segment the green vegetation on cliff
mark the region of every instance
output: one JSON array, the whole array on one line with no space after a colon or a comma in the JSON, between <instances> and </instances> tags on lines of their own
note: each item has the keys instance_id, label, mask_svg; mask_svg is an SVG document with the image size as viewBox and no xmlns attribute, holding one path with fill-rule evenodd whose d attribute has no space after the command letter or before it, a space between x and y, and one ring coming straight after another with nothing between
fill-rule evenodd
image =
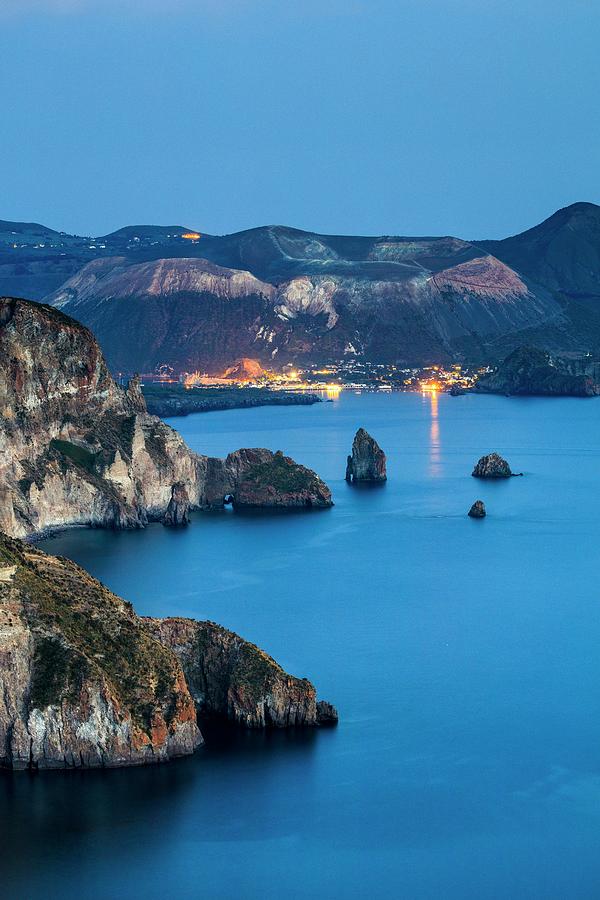
<instances>
[{"instance_id":1,"label":"green vegetation on cliff","mask_svg":"<svg viewBox=\"0 0 600 900\"><path fill-rule=\"evenodd\" d=\"M271 486L283 493L314 489L318 483L318 479L312 471L295 463L280 452L274 454L272 460L256 464L243 474L243 481L260 487Z\"/></svg>"},{"instance_id":2,"label":"green vegetation on cliff","mask_svg":"<svg viewBox=\"0 0 600 900\"><path fill-rule=\"evenodd\" d=\"M140 729L150 733L153 711L159 706L171 716L175 708L178 671L172 654L149 635L136 616L130 604L116 596L82 569L64 558L48 556L40 551L0 535L0 564L18 565L13 581L24 600L25 616L34 637L35 650L30 701L34 707L41 708L67 700L76 702L84 682L104 683L124 707L131 710L133 720Z\"/></svg>"},{"instance_id":3,"label":"green vegetation on cliff","mask_svg":"<svg viewBox=\"0 0 600 900\"><path fill-rule=\"evenodd\" d=\"M61 454L69 459L76 465L80 466L90 473L94 473L97 455L80 446L65 440L53 439L50 442L50 448L57 451Z\"/></svg>"}]
</instances>

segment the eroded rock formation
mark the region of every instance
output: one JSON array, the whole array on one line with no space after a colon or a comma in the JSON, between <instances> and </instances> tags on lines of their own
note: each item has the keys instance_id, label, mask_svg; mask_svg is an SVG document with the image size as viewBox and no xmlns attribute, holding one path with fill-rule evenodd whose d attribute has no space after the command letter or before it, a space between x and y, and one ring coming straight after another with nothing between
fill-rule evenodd
<instances>
[{"instance_id":1,"label":"eroded rock formation","mask_svg":"<svg viewBox=\"0 0 600 900\"><path fill-rule=\"evenodd\" d=\"M163 519L163 524L170 526L183 526L189 524L189 509L190 507L189 498L185 484L179 482L173 485L172 490L171 498Z\"/></svg>"},{"instance_id":2,"label":"eroded rock formation","mask_svg":"<svg viewBox=\"0 0 600 900\"><path fill-rule=\"evenodd\" d=\"M378 483L385 482L387 478L386 471L386 456L372 436L364 428L359 428L354 438L351 456L348 456L345 477L347 482L365 482Z\"/></svg>"},{"instance_id":3,"label":"eroded rock formation","mask_svg":"<svg viewBox=\"0 0 600 900\"><path fill-rule=\"evenodd\" d=\"M317 702L315 687L307 680L288 675L268 654L227 629L210 622L201 622L182 618L146 619L152 632L160 642L173 651L180 660L191 693L200 711L216 715L250 728L301 726L337 721L337 714L334 708L324 701Z\"/></svg>"},{"instance_id":4,"label":"eroded rock formation","mask_svg":"<svg viewBox=\"0 0 600 900\"><path fill-rule=\"evenodd\" d=\"M496 453L491 453L480 458L475 467L472 473L472 477L483 478L506 478L513 475L509 463Z\"/></svg>"},{"instance_id":5,"label":"eroded rock formation","mask_svg":"<svg viewBox=\"0 0 600 900\"><path fill-rule=\"evenodd\" d=\"M209 712L253 728L325 724L338 720L333 706L317 699L311 682L288 675L274 660L255 646L214 623L180 619L140 619L132 607L75 564L63 558L49 556L31 545L0 535L0 767L19 769L126 766L157 762L192 753L203 742L197 723L197 711Z\"/></svg>"},{"instance_id":6,"label":"eroded rock formation","mask_svg":"<svg viewBox=\"0 0 600 900\"><path fill-rule=\"evenodd\" d=\"M280 451L275 453L263 448L239 450L229 455L225 462L225 467L230 478L232 499L234 507L284 507L293 508L328 507L333 506L330 489L313 471L295 462Z\"/></svg>"}]
</instances>

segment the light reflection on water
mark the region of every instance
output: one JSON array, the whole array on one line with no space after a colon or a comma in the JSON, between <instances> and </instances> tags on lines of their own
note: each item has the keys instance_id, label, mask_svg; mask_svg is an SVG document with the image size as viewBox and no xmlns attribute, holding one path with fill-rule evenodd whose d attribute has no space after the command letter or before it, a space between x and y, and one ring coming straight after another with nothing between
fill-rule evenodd
<instances>
[{"instance_id":1,"label":"light reflection on water","mask_svg":"<svg viewBox=\"0 0 600 900\"><path fill-rule=\"evenodd\" d=\"M430 452L429 457L430 462L429 473L432 477L439 477L441 474L441 455L440 432L440 427L438 415L438 395L437 391L430 391L423 395L424 399L429 401L431 420L429 439Z\"/></svg>"}]
</instances>

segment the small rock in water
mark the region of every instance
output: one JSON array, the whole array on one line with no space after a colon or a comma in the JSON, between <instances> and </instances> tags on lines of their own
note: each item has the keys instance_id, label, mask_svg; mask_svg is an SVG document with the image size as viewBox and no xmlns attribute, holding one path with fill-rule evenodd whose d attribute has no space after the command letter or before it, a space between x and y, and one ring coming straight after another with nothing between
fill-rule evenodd
<instances>
[{"instance_id":1,"label":"small rock in water","mask_svg":"<svg viewBox=\"0 0 600 900\"><path fill-rule=\"evenodd\" d=\"M472 473L472 477L485 478L505 478L509 477L513 474L507 461L496 453L491 454L481 457L474 469Z\"/></svg>"},{"instance_id":2,"label":"small rock in water","mask_svg":"<svg viewBox=\"0 0 600 900\"><path fill-rule=\"evenodd\" d=\"M482 518L486 516L486 509L484 503L480 500L476 500L471 507L468 513L468 516L474 518Z\"/></svg>"},{"instance_id":3,"label":"small rock in water","mask_svg":"<svg viewBox=\"0 0 600 900\"><path fill-rule=\"evenodd\" d=\"M316 702L317 723L321 725L332 725L338 723L338 713L336 709L333 705L326 701L321 701Z\"/></svg>"}]
</instances>

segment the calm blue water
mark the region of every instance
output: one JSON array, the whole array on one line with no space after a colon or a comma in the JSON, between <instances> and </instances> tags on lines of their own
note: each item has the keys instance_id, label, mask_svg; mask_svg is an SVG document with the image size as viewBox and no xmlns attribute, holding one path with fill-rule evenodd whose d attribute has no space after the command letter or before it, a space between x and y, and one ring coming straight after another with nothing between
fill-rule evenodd
<instances>
[{"instance_id":1,"label":"calm blue water","mask_svg":"<svg viewBox=\"0 0 600 900\"><path fill-rule=\"evenodd\" d=\"M176 532L156 526L132 534L77 530L45 541L44 549L74 558L147 615L186 615L217 620L267 649L291 672L312 678L321 696L337 704L342 721L336 730L246 736L238 741L209 742L194 758L145 770L9 776L0 777L2 894L16 898L208 897L213 898L592 898L600 895L600 400L395 396L343 394L339 401L314 407L231 411L171 420L193 448L218 456L242 445L280 448L320 472L333 489L336 505L331 511L283 516L196 515L190 529ZM343 482L346 455L359 425L371 431L388 454L389 483L381 489L354 490ZM497 484L477 482L469 476L477 457L495 449L527 476ZM488 519L471 521L465 513L478 496L488 505Z\"/></svg>"}]
</instances>

